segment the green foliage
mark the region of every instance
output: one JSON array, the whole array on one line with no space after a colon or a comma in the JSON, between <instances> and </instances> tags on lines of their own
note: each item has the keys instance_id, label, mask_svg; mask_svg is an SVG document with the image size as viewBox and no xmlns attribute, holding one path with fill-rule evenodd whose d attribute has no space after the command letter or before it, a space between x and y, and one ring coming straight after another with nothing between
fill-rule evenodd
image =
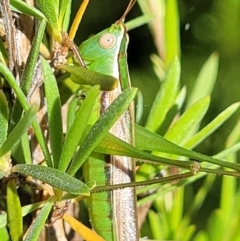
<instances>
[{"instance_id":1,"label":"green foliage","mask_svg":"<svg viewBox=\"0 0 240 241\"><path fill-rule=\"evenodd\" d=\"M44 13L35 8L30 6L24 2L22 1L16 0L12 0L10 1L12 10L17 12L20 13L26 14L34 17L38 19L45 19L45 17Z\"/></svg>"},{"instance_id":2,"label":"green foliage","mask_svg":"<svg viewBox=\"0 0 240 241\"><path fill-rule=\"evenodd\" d=\"M50 198L49 199L43 206L35 220L26 236L24 240L27 241L34 241L38 240L39 237L42 229L44 226L48 216L51 210L53 205L54 197Z\"/></svg>"},{"instance_id":3,"label":"green foliage","mask_svg":"<svg viewBox=\"0 0 240 241\"><path fill-rule=\"evenodd\" d=\"M87 185L72 177L63 172L60 171L56 169L47 167L41 166L22 164L17 164L19 165L16 165L12 168L12 172L15 172L31 176L36 179L40 180L49 184L53 187L61 190L66 191L72 194L79 195L84 195L88 196L90 193L90 191Z\"/></svg>"},{"instance_id":4,"label":"green foliage","mask_svg":"<svg viewBox=\"0 0 240 241\"><path fill-rule=\"evenodd\" d=\"M47 102L47 107L49 131L49 136L52 153L53 162L54 164L55 169L58 165L62 150L63 140L62 120L61 115L61 105L59 93L57 84L55 76L54 76L50 67L48 63L43 59L42 60L42 67L44 82L44 88L46 96ZM61 118L56 118L56 117L60 117Z\"/></svg>"},{"instance_id":5,"label":"green foliage","mask_svg":"<svg viewBox=\"0 0 240 241\"><path fill-rule=\"evenodd\" d=\"M41 11L46 17L48 21L50 28L54 38L55 39L59 41L61 40L60 33L61 29L59 25L58 26L59 8L59 1L57 0L49 1L51 2L44 0L38 0L36 1L37 5Z\"/></svg>"},{"instance_id":6,"label":"green foliage","mask_svg":"<svg viewBox=\"0 0 240 241\"><path fill-rule=\"evenodd\" d=\"M103 90L108 91L112 90L116 88L118 84L118 80L115 77L108 75L98 73L96 76L96 73L93 71L89 72L87 69L83 68L79 72L79 67L77 66L70 66L64 65L59 67L59 68L65 70L70 73L71 73L71 80L77 84L82 85L96 85L96 84L100 85L100 89Z\"/></svg>"},{"instance_id":7,"label":"green foliage","mask_svg":"<svg viewBox=\"0 0 240 241\"><path fill-rule=\"evenodd\" d=\"M37 32L31 43L31 48L28 58L20 75L20 86L17 81L17 76L9 71L6 50L2 41L0 43L0 72L6 82L5 86L0 92L0 166L1 190L6 189L6 201L0 200L7 214L0 214L0 232L1 240L24 240L37 240L55 203L63 202L67 199L75 200L91 195L92 189L99 192L93 181L86 184L78 179L81 166L93 152L102 154L121 155L135 158L141 162L136 173L136 181L149 181L149 186L138 188L139 207L151 201L152 205L148 211L147 218L141 230L141 235L160 240L194 240L198 241L219 240L239 240L240 235L238 227L240 207L238 203L240 194L237 179L240 175L240 166L237 160L237 152L240 148L239 139L239 123L235 124L233 130L227 138L218 137L225 147L212 157L192 150L197 146L202 147L204 142L239 110L239 102L230 105L206 123L205 118L211 106L211 97L217 78L219 67L219 54L214 52L203 65L194 81L194 85L191 91L186 92L186 86L182 87L181 72L185 65L181 63L180 42L180 22L177 1L158 1L155 6L151 6L149 1L138 1L144 15L129 22L126 28L131 29L148 22L155 42L158 54L151 57L155 76L160 84L148 115L145 127L135 124L135 146L131 146L108 132L120 116L128 107L136 95L137 89L131 88L124 91L99 118L99 90L113 90L116 86L116 78L108 75L100 74L75 66L65 65L55 68L52 63L41 57L39 64L43 78L44 92L42 101L45 100L43 107L30 102L31 97L30 90L35 79L40 47L43 41L49 47L55 42L61 43L61 31L68 28L69 13L72 2L67 0L55 1L37 0L39 10L21 1L11 0L12 10L32 16L40 21ZM28 205L21 206L21 197L16 190L19 174L41 181L40 185L33 183L38 188L47 190L49 196L42 202L33 199L33 195L27 201ZM227 176L221 177L219 205L213 208L201 224L197 219L201 209L208 200L208 196L217 178L210 173ZM38 208L42 208L26 234L22 217L33 212ZM43 158L36 162L31 144L34 138L30 131L34 131ZM73 98L67 108L67 119L62 112L63 100L59 88L63 88L64 98ZM37 116L42 108L46 109L47 121L44 126ZM72 86L74 82L79 85L77 94ZM201 186L194 193L195 182ZM160 172L164 177L153 180ZM49 131L47 137L43 132L44 127ZM157 40L159 35L163 36L163 42ZM30 193L28 188L22 188L23 192ZM46 21L50 28L46 35ZM73 75L65 75L65 70ZM8 95L10 90L15 97ZM68 62L75 62L69 58ZM219 102L223 97L219 95Z\"/></svg>"},{"instance_id":8,"label":"green foliage","mask_svg":"<svg viewBox=\"0 0 240 241\"><path fill-rule=\"evenodd\" d=\"M224 203L226 205L220 205L219 209L213 212L204 226L205 221L201 220L201 231L195 224L193 226L194 218L199 216L199 211L204 204L207 197L217 177L209 175L201 182L201 186L197 192L188 197L190 188L183 188L187 183L189 184L206 175L198 174L198 175L178 182L175 187L182 187L176 189L172 186L168 184L163 185L157 192L139 201L139 206L152 200L154 209L148 213L148 217L147 222L144 227L149 227L143 230L143 235L159 240L234 240L238 240L239 234L235 225L238 221L238 207L233 208L235 201L239 194L237 186L237 178L223 177L221 192L222 192L220 203ZM203 66L196 80L192 91L189 95L186 106L189 108L182 114L180 111L182 107L177 101L172 103L169 108L168 114L161 118L161 114L165 112L166 105L153 106L150 113L146 126L154 115L150 115L155 108L154 114L159 110L163 110L160 115L160 119L169 122L162 124L162 127L157 127L156 130L164 134L164 138L180 144L185 147L192 148L199 144L222 125L225 121L237 111L239 107L239 103L235 103L226 109L213 120L199 130L200 124L209 106L208 104L202 116L197 116L197 111L200 111L199 107L195 108L189 114L187 119L183 118L190 109L202 98L210 95L217 78L218 68L218 56L215 52L209 58ZM172 29L168 27L165 38L166 51L164 56L170 56L173 49L179 45L178 37L173 37L177 28L173 28L173 35L169 34ZM172 2L166 5L166 16L164 26L176 26L176 10ZM237 163L236 159L237 157L235 152L227 153L228 148L234 146L239 140L239 135L237 135L232 143L227 146L225 150L214 156L224 158L233 163ZM146 168L146 173L149 173L148 166L143 165L138 171L141 176L146 176L143 169ZM158 64L155 69L157 75L162 76L163 70L162 65ZM160 152L158 153L154 152L154 154L166 157L178 158L171 153L167 156ZM164 7L153 10L158 12L157 16L165 11ZM159 33L157 27L150 24L154 34ZM174 120L171 111L181 116ZM165 83L161 85L162 94L161 92L162 99L164 95L163 87L167 84ZM167 18L170 12L175 14L172 18ZM216 168L214 166L207 164L206 167ZM143 11L149 9L146 7L141 7ZM166 57L166 65L169 61L169 57ZM146 192L147 188L142 188L142 192ZM202 169L206 164L201 163ZM140 5L143 6L142 0ZM237 130L233 130L235 134ZM222 123L222 116L224 119ZM155 192L150 190L149 192Z\"/></svg>"},{"instance_id":9,"label":"green foliage","mask_svg":"<svg viewBox=\"0 0 240 241\"><path fill-rule=\"evenodd\" d=\"M11 239L15 241L22 240L23 236L23 223L21 210L21 206L20 199L17 192L16 185L14 180L12 180L8 182L7 193L7 204L8 222L8 226L10 230L10 233Z\"/></svg>"},{"instance_id":10,"label":"green foliage","mask_svg":"<svg viewBox=\"0 0 240 241\"><path fill-rule=\"evenodd\" d=\"M79 169L81 165L87 158L95 148L101 141L102 139L117 120L130 104L134 98L136 94L137 90L136 88L132 88L124 91L118 97L100 117L89 132L86 138L82 143L76 155L73 159L71 164L68 170L68 173L72 175Z\"/></svg>"},{"instance_id":11,"label":"green foliage","mask_svg":"<svg viewBox=\"0 0 240 241\"><path fill-rule=\"evenodd\" d=\"M88 123L91 115L93 111L95 101L99 93L99 87L97 84L95 87L91 88L85 100L76 113L73 113L74 115L73 119L74 118L73 122L69 127L68 131L66 134L65 140L64 144L63 149L59 163L59 170L66 171L74 155L75 151L77 148L83 136L86 124L84 123ZM75 108L74 111L75 112Z\"/></svg>"},{"instance_id":12,"label":"green foliage","mask_svg":"<svg viewBox=\"0 0 240 241\"><path fill-rule=\"evenodd\" d=\"M0 127L1 125L0 134L0 146L2 146L2 145L6 139L7 135L7 130L9 114L9 110L8 108L7 101L6 97L2 91L0 91Z\"/></svg>"}]
</instances>

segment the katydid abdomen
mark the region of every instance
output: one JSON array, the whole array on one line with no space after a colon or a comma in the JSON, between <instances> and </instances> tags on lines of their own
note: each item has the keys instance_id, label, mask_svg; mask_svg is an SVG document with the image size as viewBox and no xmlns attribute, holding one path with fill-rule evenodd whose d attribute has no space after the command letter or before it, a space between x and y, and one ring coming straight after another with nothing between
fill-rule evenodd
<instances>
[{"instance_id":1,"label":"katydid abdomen","mask_svg":"<svg viewBox=\"0 0 240 241\"><path fill-rule=\"evenodd\" d=\"M118 87L112 91L102 92L100 97L101 105L101 112L103 112L121 92L124 89L130 87L126 58L127 36L123 23L117 23L105 30L84 42L79 49L81 55L88 69L98 72L116 77L119 81ZM135 191L134 187L128 187L107 192L93 193L88 200L90 217L93 228L99 234L108 241L134 241L138 240L138 232L137 227ZM98 154L93 154L84 166L84 175L86 180L95 180L98 186L127 183L134 181L134 163L132 159L128 157L116 156L110 156ZM133 112L131 106L121 117L120 115L116 124L111 128L110 132L126 142L132 145L134 144L133 135Z\"/></svg>"}]
</instances>

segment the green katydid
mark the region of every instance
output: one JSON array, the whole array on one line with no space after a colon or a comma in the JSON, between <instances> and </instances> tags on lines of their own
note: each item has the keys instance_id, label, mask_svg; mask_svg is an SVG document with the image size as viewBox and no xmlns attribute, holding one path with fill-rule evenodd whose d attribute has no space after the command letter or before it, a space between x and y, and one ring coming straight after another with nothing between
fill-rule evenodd
<instances>
[{"instance_id":1,"label":"green katydid","mask_svg":"<svg viewBox=\"0 0 240 241\"><path fill-rule=\"evenodd\" d=\"M112 76L120 80L117 87L112 92L102 92L101 97L102 106L100 111L104 111L119 94L125 89L130 88L130 84L126 60L126 49L128 42L126 30L122 21L135 2L131 1L126 11L121 19L109 28L101 32L83 43L79 49L81 55L88 69ZM138 240L138 231L137 227L135 191L134 187L128 187L120 190L114 190L110 192L93 193L88 200L90 207L90 216L94 228L101 236L107 240L132 240L130 241ZM130 157L111 156L107 157L100 154L88 159L84 166L84 177L90 180L96 180L97 185L103 186L109 183L110 185L133 182L134 180L133 174L134 168L134 163ZM133 133L133 109L131 105L128 110L121 116L110 132L126 142L134 146ZM108 158L107 165L104 159ZM106 179L109 175L109 180Z\"/></svg>"},{"instance_id":2,"label":"green katydid","mask_svg":"<svg viewBox=\"0 0 240 241\"><path fill-rule=\"evenodd\" d=\"M86 73L89 77L89 74L96 72L99 74L90 76L91 81L96 84L100 83L100 89L111 90L101 92L101 113L120 95L123 90L130 88L130 84L126 60L126 50L128 42L127 34L123 22L126 15L130 10L136 1L130 1L128 7L120 20L114 24L108 29L103 31L92 38L86 41L80 46L79 51L84 63L80 60L80 65L86 65L87 69L82 68L81 72L78 68L63 66L62 68L68 71L78 71L77 80L79 83L79 78L84 79ZM138 232L137 227L135 191L134 187L127 187L122 190L114 190L110 192L93 193L89 199L90 215L93 227L97 232L107 240L138 240ZM111 156L107 157L100 154L98 155L92 155L84 165L84 174L86 180L96 180L97 186L103 186L109 184L113 185L117 184L133 182L134 164L130 157ZM110 132L116 135L121 139L134 146L133 133L133 106L131 105L119 119ZM74 45L63 35L65 43L75 52ZM109 176L109 181L105 176L106 168ZM70 165L68 172L70 175L73 171ZM106 165L106 158L110 159ZM97 220L101 217L101 221ZM86 82L80 82L83 84Z\"/></svg>"}]
</instances>

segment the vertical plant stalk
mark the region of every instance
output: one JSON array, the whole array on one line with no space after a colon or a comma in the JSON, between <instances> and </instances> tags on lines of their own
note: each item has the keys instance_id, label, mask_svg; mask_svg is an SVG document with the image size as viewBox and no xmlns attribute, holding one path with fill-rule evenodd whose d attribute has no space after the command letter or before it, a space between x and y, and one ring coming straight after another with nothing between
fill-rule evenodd
<instances>
[{"instance_id":1,"label":"vertical plant stalk","mask_svg":"<svg viewBox=\"0 0 240 241\"><path fill-rule=\"evenodd\" d=\"M13 19L11 10L10 9L10 5L9 0L1 0L0 3L0 8L4 25L5 29L8 48L9 62L9 68L12 73L15 68L16 68L16 64L17 54L16 52L17 48L15 39L16 35L16 31Z\"/></svg>"}]
</instances>

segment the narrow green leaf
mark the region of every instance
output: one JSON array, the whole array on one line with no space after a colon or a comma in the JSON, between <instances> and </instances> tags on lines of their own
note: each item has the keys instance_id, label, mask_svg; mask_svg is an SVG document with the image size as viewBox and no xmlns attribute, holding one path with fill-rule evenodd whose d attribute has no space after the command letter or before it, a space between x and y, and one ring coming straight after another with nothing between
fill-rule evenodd
<instances>
[{"instance_id":1,"label":"narrow green leaf","mask_svg":"<svg viewBox=\"0 0 240 241\"><path fill-rule=\"evenodd\" d=\"M157 213L152 210L151 209L148 213L148 218L150 225L152 233L154 239L160 239L158 238L162 239L164 235L163 235L162 231L159 226L162 222L161 223L161 219L157 214ZM163 228L162 226L161 228Z\"/></svg>"},{"instance_id":2,"label":"narrow green leaf","mask_svg":"<svg viewBox=\"0 0 240 241\"><path fill-rule=\"evenodd\" d=\"M32 44L27 61L24 69L23 72L20 83L21 83L21 87L24 93L27 95L28 93L33 80L34 75L37 62L37 61L39 57L40 46L42 42L46 27L46 20L43 20L39 23L37 31L34 37Z\"/></svg>"},{"instance_id":3,"label":"narrow green leaf","mask_svg":"<svg viewBox=\"0 0 240 241\"><path fill-rule=\"evenodd\" d=\"M21 210L22 217L23 217L32 212L38 209L45 204L46 201L41 201L43 202L39 202L27 205L22 207ZM0 228L7 226L7 214L5 213L0 215Z\"/></svg>"},{"instance_id":4,"label":"narrow green leaf","mask_svg":"<svg viewBox=\"0 0 240 241\"><path fill-rule=\"evenodd\" d=\"M59 6L58 1L52 0L51 1L45 0L36 0L37 6L46 17L53 33L55 40L60 41L61 37L61 32L60 34L61 29L58 24L58 22Z\"/></svg>"},{"instance_id":5,"label":"narrow green leaf","mask_svg":"<svg viewBox=\"0 0 240 241\"><path fill-rule=\"evenodd\" d=\"M14 179L12 179L8 181L7 190L7 208L8 226L10 230L11 240L14 241L21 241L23 236L23 223L21 209L21 205L20 201L16 188L16 184Z\"/></svg>"},{"instance_id":6,"label":"narrow green leaf","mask_svg":"<svg viewBox=\"0 0 240 241\"><path fill-rule=\"evenodd\" d=\"M222 241L227 239L223 238L226 234L229 227L228 228L228 223L224 212L223 211L223 210L218 209L213 212L208 221L209 236L209 240L220 240Z\"/></svg>"},{"instance_id":7,"label":"narrow green leaf","mask_svg":"<svg viewBox=\"0 0 240 241\"><path fill-rule=\"evenodd\" d=\"M70 23L71 23L71 14L72 10L71 8L72 4L72 0L69 0L68 3L68 5L65 13L63 19L62 24L61 21L61 16L59 18L59 26L62 26L62 31L67 32L68 32ZM60 7L61 5L61 0L60 2ZM62 0L64 1L66 0ZM59 13L61 14L61 12Z\"/></svg>"},{"instance_id":8,"label":"narrow green leaf","mask_svg":"<svg viewBox=\"0 0 240 241\"><path fill-rule=\"evenodd\" d=\"M178 117L180 112L181 114L181 110L185 100L186 94L186 87L183 87L178 94L175 100L175 102L174 104L168 112L160 128L157 132L159 134L160 134L164 135L171 125L172 125L176 118L177 115Z\"/></svg>"},{"instance_id":9,"label":"narrow green leaf","mask_svg":"<svg viewBox=\"0 0 240 241\"><path fill-rule=\"evenodd\" d=\"M177 166L189 169L191 164L192 164L192 161L182 161L174 160L156 156L132 146L113 135L109 133L107 133L107 134L94 150L96 152L113 155L115 155L126 156L144 160L143 161L143 162L148 163L162 165L160 164L166 165Z\"/></svg>"},{"instance_id":10,"label":"narrow green leaf","mask_svg":"<svg viewBox=\"0 0 240 241\"><path fill-rule=\"evenodd\" d=\"M26 98L26 97L19 86L18 86L17 82L10 71L9 70L5 65L0 62L0 72L4 77L7 81L19 100L24 110L27 111L30 107L30 106ZM32 124L35 134L39 143L44 154L45 159L48 165L48 166L52 166L51 156L50 155L47 144L42 132L41 128L39 124L35 119Z\"/></svg>"},{"instance_id":11,"label":"narrow green leaf","mask_svg":"<svg viewBox=\"0 0 240 241\"><path fill-rule=\"evenodd\" d=\"M30 107L30 106L26 98L26 97L21 89L18 85L17 82L12 74L6 66L0 62L0 72L4 77L6 81L7 81L9 85L13 90L19 100L21 104L25 111L26 110Z\"/></svg>"},{"instance_id":12,"label":"narrow green leaf","mask_svg":"<svg viewBox=\"0 0 240 241\"><path fill-rule=\"evenodd\" d=\"M9 152L16 143L20 141L22 135L27 131L31 124L34 118L37 111L37 107L38 106L34 105L27 111L23 117L18 123L8 137L0 149L0 157Z\"/></svg>"},{"instance_id":13,"label":"narrow green leaf","mask_svg":"<svg viewBox=\"0 0 240 241\"><path fill-rule=\"evenodd\" d=\"M52 152L54 167L56 168L58 165L62 150L63 140L62 120L61 107L60 97L58 89L58 87L56 79L48 62L43 58L42 59L41 58L44 81L44 87L46 96L47 104L47 109L49 128L50 143Z\"/></svg>"},{"instance_id":14,"label":"narrow green leaf","mask_svg":"<svg viewBox=\"0 0 240 241\"><path fill-rule=\"evenodd\" d=\"M9 112L7 99L6 99L5 95L1 89L0 92L0 148L6 139L8 131L8 130Z\"/></svg>"},{"instance_id":15,"label":"narrow green leaf","mask_svg":"<svg viewBox=\"0 0 240 241\"><path fill-rule=\"evenodd\" d=\"M238 179L223 177L221 185L222 185L221 191L220 206L221 210L223 210L225 214L227 219L232 219L232 216L233 212L232 208L237 200L236 193L238 183ZM227 141L226 146L229 147L233 146L235 144L239 144L240 136L240 123L238 120L238 123L237 123L228 137ZM237 163L238 161L238 156L237 152L230 154L226 157L227 161L234 162L232 163Z\"/></svg>"},{"instance_id":16,"label":"narrow green leaf","mask_svg":"<svg viewBox=\"0 0 240 241\"><path fill-rule=\"evenodd\" d=\"M142 0L138 0L138 5L139 5L141 9L144 14L150 14L152 13L151 4L150 6L149 1ZM163 6L161 4L160 6L160 2L158 2L159 5L156 6L158 6L157 9L162 9Z\"/></svg>"},{"instance_id":17,"label":"narrow green leaf","mask_svg":"<svg viewBox=\"0 0 240 241\"><path fill-rule=\"evenodd\" d=\"M6 227L4 228L0 228L0 236L2 241L9 241L10 240L9 233Z\"/></svg>"},{"instance_id":18,"label":"narrow green leaf","mask_svg":"<svg viewBox=\"0 0 240 241\"><path fill-rule=\"evenodd\" d=\"M69 104L68 103L67 118L67 129L66 131L68 132L74 121L76 117L76 110L78 109L79 105L79 101L78 90L77 92L73 97Z\"/></svg>"},{"instance_id":19,"label":"narrow green leaf","mask_svg":"<svg viewBox=\"0 0 240 241\"><path fill-rule=\"evenodd\" d=\"M174 194L174 201L172 205L171 215L171 219L170 219L171 224L170 225L172 229L175 234L177 233L178 226L181 221L182 217L182 213L183 211L182 207L184 203L184 189L183 187L179 187Z\"/></svg>"},{"instance_id":20,"label":"narrow green leaf","mask_svg":"<svg viewBox=\"0 0 240 241\"><path fill-rule=\"evenodd\" d=\"M32 153L30 147L29 136L27 131L26 133L24 133L21 139L21 141L14 146L13 147L11 150L11 155L16 163L21 164L32 164Z\"/></svg>"},{"instance_id":21,"label":"narrow green leaf","mask_svg":"<svg viewBox=\"0 0 240 241\"><path fill-rule=\"evenodd\" d=\"M205 114L209 106L210 101L210 97L208 96L200 100L195 103L184 112L177 121L173 124L165 135L164 138L165 138L174 142L174 143L181 144L187 137L189 138L188 134L194 127L197 123L201 121Z\"/></svg>"},{"instance_id":22,"label":"narrow green leaf","mask_svg":"<svg viewBox=\"0 0 240 241\"><path fill-rule=\"evenodd\" d=\"M48 184L55 188L71 193L71 194L89 196L90 194L90 190L88 186L82 182L74 178L63 172L53 168L43 166L35 165L21 164L17 164L19 165L15 165L12 169L12 172L17 172L22 174L31 176L36 179Z\"/></svg>"},{"instance_id":23,"label":"narrow green leaf","mask_svg":"<svg viewBox=\"0 0 240 241\"><path fill-rule=\"evenodd\" d=\"M133 29L137 28L147 23L148 23L153 20L155 16L152 14L145 15L147 14L141 16L131 20L125 23L125 24L127 31L129 31Z\"/></svg>"},{"instance_id":24,"label":"narrow green leaf","mask_svg":"<svg viewBox=\"0 0 240 241\"><path fill-rule=\"evenodd\" d=\"M100 85L100 90L110 91L116 88L118 84L118 79L112 76L93 71L82 67L76 66L64 65L58 66L59 69L62 69L70 73L71 73L71 79L74 83L84 85Z\"/></svg>"},{"instance_id":25,"label":"narrow green leaf","mask_svg":"<svg viewBox=\"0 0 240 241\"><path fill-rule=\"evenodd\" d=\"M158 52L159 56L162 60L162 62L167 62L165 61L167 52L166 54L165 35L165 29L166 5L166 1L161 0L159 1L153 1L139 0L137 1L143 13L147 15L152 14L156 17L149 23L149 27L154 37L154 42ZM166 67L166 64L164 64L164 67Z\"/></svg>"},{"instance_id":26,"label":"narrow green leaf","mask_svg":"<svg viewBox=\"0 0 240 241\"><path fill-rule=\"evenodd\" d=\"M238 121L232 130L227 139L226 143L226 147L228 148L232 146L237 143L239 143L240 135L240 122L238 119ZM234 106L237 107L239 107L239 102L233 104L232 105L223 111L220 115L226 111L228 112L229 108L230 109L234 110Z\"/></svg>"},{"instance_id":27,"label":"narrow green leaf","mask_svg":"<svg viewBox=\"0 0 240 241\"><path fill-rule=\"evenodd\" d=\"M132 89L127 89L122 92L117 98L101 116L92 128L83 142L75 156L74 159L71 164L68 171L69 175L74 175L76 172L91 153L100 142L114 123L116 122L119 117L128 107L137 93L137 89L135 88L130 88Z\"/></svg>"},{"instance_id":28,"label":"narrow green leaf","mask_svg":"<svg viewBox=\"0 0 240 241\"><path fill-rule=\"evenodd\" d=\"M240 150L240 142L239 142L236 144L232 145L232 146L225 149L215 155L218 159L219 158L223 159L227 157L228 155L236 153Z\"/></svg>"},{"instance_id":29,"label":"narrow green leaf","mask_svg":"<svg viewBox=\"0 0 240 241\"><path fill-rule=\"evenodd\" d=\"M179 23L178 3L178 1L176 0L166 1L166 6L165 25L165 36L166 54L165 52L166 57L166 61L167 65L172 61L175 56L177 56L180 58L181 53L180 46L180 35L179 28L180 30Z\"/></svg>"},{"instance_id":30,"label":"narrow green leaf","mask_svg":"<svg viewBox=\"0 0 240 241\"><path fill-rule=\"evenodd\" d=\"M153 68L155 73L160 81L161 83L164 80L166 73L165 74L166 70L165 69L166 67L163 61L159 56L155 54L151 54L150 58L153 65Z\"/></svg>"},{"instance_id":31,"label":"narrow green leaf","mask_svg":"<svg viewBox=\"0 0 240 241\"><path fill-rule=\"evenodd\" d=\"M59 23L59 26L63 26L63 22L65 14L69 5L70 3L71 5L71 0L60 0L59 3L59 21L58 19Z\"/></svg>"},{"instance_id":32,"label":"narrow green leaf","mask_svg":"<svg viewBox=\"0 0 240 241\"><path fill-rule=\"evenodd\" d=\"M11 8L12 10L17 12L20 13L29 15L34 17L40 20L46 18L42 12L41 12L37 9L36 8L29 5L23 1L21 0L10 0Z\"/></svg>"},{"instance_id":33,"label":"narrow green leaf","mask_svg":"<svg viewBox=\"0 0 240 241\"><path fill-rule=\"evenodd\" d=\"M177 98L176 99L175 103L177 106L177 110L180 110L182 107L186 98L187 90L185 85L180 91L178 94Z\"/></svg>"},{"instance_id":34,"label":"narrow green leaf","mask_svg":"<svg viewBox=\"0 0 240 241\"><path fill-rule=\"evenodd\" d=\"M26 134L23 134L21 141L21 146L23 154L23 160L18 161L17 159L18 163L31 164L32 164L32 153L30 147L29 138L28 133L24 133Z\"/></svg>"},{"instance_id":35,"label":"narrow green leaf","mask_svg":"<svg viewBox=\"0 0 240 241\"><path fill-rule=\"evenodd\" d=\"M217 53L213 53L204 64L202 67L200 72L195 82L195 84L193 90L192 90L188 101L187 106L188 107L193 104L193 103L206 96L211 94L217 78L218 70L219 57Z\"/></svg>"},{"instance_id":36,"label":"narrow green leaf","mask_svg":"<svg viewBox=\"0 0 240 241\"><path fill-rule=\"evenodd\" d=\"M238 164L231 163L205 155L196 152L191 150L186 149L169 141L161 136L151 132L142 127L138 125L135 125L136 135L136 147L142 150L154 151L166 153L183 156L196 160L203 161L214 164L219 165L222 167L228 167L239 172L240 170L240 165Z\"/></svg>"},{"instance_id":37,"label":"narrow green leaf","mask_svg":"<svg viewBox=\"0 0 240 241\"><path fill-rule=\"evenodd\" d=\"M166 115L171 107L172 107L176 98L177 94L179 90L180 68L180 66L178 58L174 58L174 59L169 66L168 70L167 71L166 77L156 97L152 107L148 118L146 124L146 128L152 131L155 131L159 129L165 119Z\"/></svg>"},{"instance_id":38,"label":"narrow green leaf","mask_svg":"<svg viewBox=\"0 0 240 241\"><path fill-rule=\"evenodd\" d=\"M43 36L45 31L46 25L46 20L41 20L37 32L37 33L34 37L30 52L20 81L20 86L26 97L28 93L30 88L32 84L38 57L39 57L39 51ZM14 104L11 119L9 130L10 133L14 127L18 122L20 119L22 115L22 111L23 107L20 103L20 99L17 99Z\"/></svg>"},{"instance_id":39,"label":"narrow green leaf","mask_svg":"<svg viewBox=\"0 0 240 241\"><path fill-rule=\"evenodd\" d=\"M81 106L76 113L74 122L72 124L69 131L67 133L65 140L61 157L59 162L59 166L58 169L62 171L66 171L67 167L68 167L73 155L77 148L81 139L87 123L92 113L92 111L95 105L94 104L98 95L99 95L99 86L95 86L90 89L86 98Z\"/></svg>"},{"instance_id":40,"label":"narrow green leaf","mask_svg":"<svg viewBox=\"0 0 240 241\"><path fill-rule=\"evenodd\" d=\"M191 137L189 141L183 145L186 148L192 148L203 141L205 139L211 134L218 128L227 120L238 110L240 103L238 102L233 104L227 108L222 112L208 124L201 130L198 133Z\"/></svg>"},{"instance_id":41,"label":"narrow green leaf","mask_svg":"<svg viewBox=\"0 0 240 241\"><path fill-rule=\"evenodd\" d=\"M54 197L53 197L49 199L38 214L36 218L30 228L28 232L26 237L25 237L24 241L37 241L39 238L41 232L44 227L45 223L50 212L52 208L52 206L54 202Z\"/></svg>"},{"instance_id":42,"label":"narrow green leaf","mask_svg":"<svg viewBox=\"0 0 240 241\"><path fill-rule=\"evenodd\" d=\"M209 240L209 238L207 232L204 230L202 230L198 232L195 236L194 240L197 241L204 241Z\"/></svg>"},{"instance_id":43,"label":"narrow green leaf","mask_svg":"<svg viewBox=\"0 0 240 241\"><path fill-rule=\"evenodd\" d=\"M187 225L189 226L185 226L184 228L179 227L178 230L178 232L179 236L177 236L177 239L179 239L178 237L180 236L180 240L192 240L196 230L196 226L194 225ZM195 239L194 241L196 241Z\"/></svg>"}]
</instances>

